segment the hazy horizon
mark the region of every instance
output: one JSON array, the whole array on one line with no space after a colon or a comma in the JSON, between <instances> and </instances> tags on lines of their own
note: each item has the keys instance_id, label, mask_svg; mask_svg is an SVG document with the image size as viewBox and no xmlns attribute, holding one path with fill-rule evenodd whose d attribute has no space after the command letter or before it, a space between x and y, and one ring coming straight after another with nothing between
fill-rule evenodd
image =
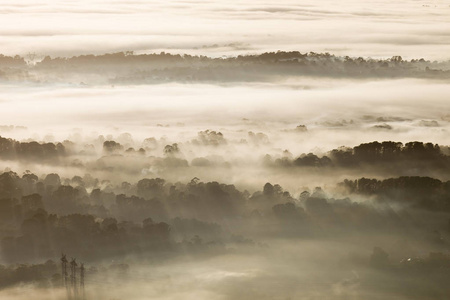
<instances>
[{"instance_id":1,"label":"hazy horizon","mask_svg":"<svg viewBox=\"0 0 450 300\"><path fill-rule=\"evenodd\" d=\"M279 2L246 0L229 2L223 1L171 1L163 3L148 1L67 1L63 3L52 1L12 1L4 0L1 9L0 32L3 37L0 43L1 53L8 55L23 55L34 53L39 56L70 56L84 54L100 54L108 52L133 51L140 53L166 52L196 54L216 56L243 54L282 50L296 50L304 52L327 52L342 55L382 58L400 55L406 58L424 58L434 60L449 60L450 26L446 21L450 16L450 7L447 1L347 1L337 3L333 1L293 1L287 0Z\"/></svg>"}]
</instances>

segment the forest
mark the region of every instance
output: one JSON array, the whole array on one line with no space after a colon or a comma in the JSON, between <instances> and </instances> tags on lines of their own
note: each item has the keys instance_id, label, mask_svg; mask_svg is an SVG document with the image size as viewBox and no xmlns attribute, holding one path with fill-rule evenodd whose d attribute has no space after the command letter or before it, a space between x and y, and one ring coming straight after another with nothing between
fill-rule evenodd
<instances>
[{"instance_id":1,"label":"forest","mask_svg":"<svg viewBox=\"0 0 450 300\"><path fill-rule=\"evenodd\" d=\"M297 157L273 159L265 155L262 165L270 169L280 169L286 172L293 168L305 168L325 172L353 169L363 170L372 168L380 172L401 174L402 170L416 170L414 176L400 176L382 179L368 178L347 178L328 187L316 186L293 192L283 188L280 184L268 182L250 191L234 185L213 181L204 182L195 176L188 182L171 182L161 178L143 178L137 181L123 182L98 178L86 173L81 176L65 177L56 173L40 174L27 170L22 173L7 170L0 175L0 245L2 262L0 276L3 288L32 283L42 288L61 288L61 276L57 259L62 251L76 253L78 258L90 266L86 275L95 278L104 271L127 278L133 269L126 261L165 262L188 254L197 257L217 257L249 252L262 253L277 246L277 240L323 242L349 239L358 244L371 237L373 244L365 249L368 254L352 253L339 256L340 268L357 270L367 273L366 279L352 278L338 284L357 285L369 290L385 285L388 278L396 282L391 291L411 289L411 297L420 296L423 291L410 288L410 281L421 280L439 298L449 292L445 278L450 277L450 257L447 253L450 233L450 182L422 175L437 172L443 175L449 168L448 147L430 143L414 142L385 142L368 143L331 150L321 157L311 153ZM86 157L116 164L129 156L137 156L143 160L156 148L157 140L146 139L137 150L112 140L104 141L98 150L92 145L90 155L84 153L86 148L69 141L54 143L24 142L1 137L0 156L2 161L38 162L60 168L74 157ZM218 147L228 143L220 132L206 131L200 132L194 146L199 147ZM176 159L184 147L175 143L159 147L162 160ZM374 243L387 234L394 244L407 242L408 248ZM199 163L199 157L189 161L185 160L186 168ZM105 166L106 174L114 174L116 167ZM78 168L87 172L90 168Z\"/></svg>"},{"instance_id":2,"label":"forest","mask_svg":"<svg viewBox=\"0 0 450 300\"><path fill-rule=\"evenodd\" d=\"M19 56L0 56L0 80L8 82L32 82L36 83L55 82L75 83L83 85L106 84L120 85L133 84L158 84L170 82L195 83L214 83L218 84L238 82L263 82L282 81L290 78L313 77L373 79L380 78L418 78L448 80L450 76L450 61L431 61L420 58L405 60L400 56L394 56L388 59L375 59L359 57L337 56L327 53L301 53L297 51L285 52L286 51L268 52L256 55L242 55L227 57L213 57L184 54L173 54L162 52L158 54L136 54L132 51L98 55L85 55L69 57L54 57L46 56L38 60L35 55L31 55L32 60Z\"/></svg>"}]
</instances>

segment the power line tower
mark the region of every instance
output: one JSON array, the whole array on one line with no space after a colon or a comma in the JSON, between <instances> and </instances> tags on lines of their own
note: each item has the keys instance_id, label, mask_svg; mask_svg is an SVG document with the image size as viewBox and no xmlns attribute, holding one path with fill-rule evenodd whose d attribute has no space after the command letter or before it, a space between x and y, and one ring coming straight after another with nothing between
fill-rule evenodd
<instances>
[{"instance_id":1,"label":"power line tower","mask_svg":"<svg viewBox=\"0 0 450 300\"><path fill-rule=\"evenodd\" d=\"M77 266L78 266L75 259L73 257L70 263L71 269L71 286L73 293L74 299L78 300L78 294L77 281L76 274Z\"/></svg>"},{"instance_id":2,"label":"power line tower","mask_svg":"<svg viewBox=\"0 0 450 300\"><path fill-rule=\"evenodd\" d=\"M67 293L67 298L69 299L71 298L69 285L68 284L68 278L67 267L68 261L65 254L62 254L61 260L62 272L62 282L66 289Z\"/></svg>"},{"instance_id":3,"label":"power line tower","mask_svg":"<svg viewBox=\"0 0 450 300\"><path fill-rule=\"evenodd\" d=\"M84 265L85 264L81 263L80 270L80 288L82 300L84 300L86 299L85 292L84 280L85 276L85 270Z\"/></svg>"}]
</instances>

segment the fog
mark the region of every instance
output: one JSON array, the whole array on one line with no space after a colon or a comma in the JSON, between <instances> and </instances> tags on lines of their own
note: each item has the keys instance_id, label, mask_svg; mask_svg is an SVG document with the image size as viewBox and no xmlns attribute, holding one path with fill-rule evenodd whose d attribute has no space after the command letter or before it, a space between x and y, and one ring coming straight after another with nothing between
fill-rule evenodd
<instances>
[{"instance_id":1,"label":"fog","mask_svg":"<svg viewBox=\"0 0 450 300\"><path fill-rule=\"evenodd\" d=\"M19 300L230 299L292 300L297 299L448 299L450 270L450 107L449 4L445 1L277 1L168 1L15 1L4 0L0 8L0 272L0 299Z\"/></svg>"},{"instance_id":2,"label":"fog","mask_svg":"<svg viewBox=\"0 0 450 300\"><path fill-rule=\"evenodd\" d=\"M273 51L278 49L323 52L331 52L337 54L370 57L389 57L399 55L409 58L449 59L449 26L447 21L450 13L448 2L443 0L427 1L415 1L411 0L398 2L388 1L301 1L258 1L246 0L229 2L225 1L172 1L164 3L150 1L67 1L63 3L52 1L6 1L2 2L0 27L3 38L0 45L3 53L11 55L33 53L40 55L72 56L70 55L123 51L188 53L217 56Z\"/></svg>"},{"instance_id":3,"label":"fog","mask_svg":"<svg viewBox=\"0 0 450 300\"><path fill-rule=\"evenodd\" d=\"M61 172L69 177L98 172L107 167L116 166L118 182L127 181L130 175L136 181L143 175L163 177L175 182L180 180L184 182L196 177L206 180L232 183L253 190L268 181L284 184L295 191L301 188L296 177L308 173L302 184L322 184L329 183L321 171L269 170L261 165L266 154L276 158L287 156L297 157L311 152L320 156L342 146L352 147L374 141L394 141L398 142L423 141L445 146L450 144L446 96L449 92L449 85L440 81L410 79L367 81L304 78L301 83L262 83L229 85L173 84L126 86L94 86L90 87L54 86L50 89L46 85L28 86L7 85L3 91L0 107L4 115L2 124L17 126L0 128L3 136L20 140L30 139L43 142L72 141L77 145L67 159L57 164L42 162L2 162L3 169L8 167L16 171L41 170L39 174ZM126 153L125 157L103 158L100 166L97 160L104 156L102 148L103 140L115 140L124 145L124 149L148 147L146 156L168 158L164 151L166 145L178 144L179 152L172 156L186 161L186 167L178 168L172 162L172 167L163 162L158 166L153 159L144 163L141 157ZM433 175L445 180L445 176L431 172L405 170L395 173L382 175ZM346 171L331 177L334 183L356 174ZM216 136L208 135L199 140L199 133L208 130L223 134L218 141ZM379 176L381 173L367 171L365 176ZM110 175L102 174L101 178L111 180ZM298 130L298 125L304 125L306 130ZM153 138L151 145L144 141Z\"/></svg>"},{"instance_id":4,"label":"fog","mask_svg":"<svg viewBox=\"0 0 450 300\"><path fill-rule=\"evenodd\" d=\"M322 81L306 78L294 84L241 84L230 86L167 84L152 86L122 86L112 87L96 86L83 88L67 86L26 86L8 85L3 87L0 107L4 115L2 119L3 125L27 126L27 131L13 131L8 136L20 138L35 136L39 140L50 134L57 140L63 141L71 134L79 133L82 137L91 136L95 133L118 135L127 132L132 134L133 138L140 140L150 137L166 137L180 140L185 133L196 136L197 131L209 129L234 134L240 131L262 131L266 133L294 130L299 124L306 125L311 134L302 135L308 146L302 141L300 151L308 151L315 147L332 148L342 146L353 146L363 142L382 139L401 141L423 140L436 143L449 144L447 98L450 88L447 83L421 80L384 80L376 81L326 80ZM373 126L387 124L392 126L391 130L373 130ZM290 141L282 141L279 148L287 147ZM371 129L370 139L365 133Z\"/></svg>"}]
</instances>

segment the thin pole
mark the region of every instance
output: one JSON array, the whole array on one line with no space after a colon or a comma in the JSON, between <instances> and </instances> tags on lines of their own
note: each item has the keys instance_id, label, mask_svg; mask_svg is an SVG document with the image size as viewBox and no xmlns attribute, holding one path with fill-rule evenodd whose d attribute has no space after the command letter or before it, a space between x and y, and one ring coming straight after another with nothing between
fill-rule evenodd
<instances>
[{"instance_id":1,"label":"thin pole","mask_svg":"<svg viewBox=\"0 0 450 300\"><path fill-rule=\"evenodd\" d=\"M78 292L77 285L76 270L77 266L78 266L75 259L73 257L71 263L71 283L73 291L74 299L76 299L78 300Z\"/></svg>"},{"instance_id":2,"label":"thin pole","mask_svg":"<svg viewBox=\"0 0 450 300\"><path fill-rule=\"evenodd\" d=\"M86 299L85 292L84 277L85 279L85 270L84 265L85 264L81 263L80 270L80 287L82 299L84 300Z\"/></svg>"},{"instance_id":3,"label":"thin pole","mask_svg":"<svg viewBox=\"0 0 450 300\"><path fill-rule=\"evenodd\" d=\"M67 295L67 299L71 300L70 286L69 288L68 281L67 264L68 262L65 254L62 254L61 260L62 270L62 282L66 289Z\"/></svg>"}]
</instances>

